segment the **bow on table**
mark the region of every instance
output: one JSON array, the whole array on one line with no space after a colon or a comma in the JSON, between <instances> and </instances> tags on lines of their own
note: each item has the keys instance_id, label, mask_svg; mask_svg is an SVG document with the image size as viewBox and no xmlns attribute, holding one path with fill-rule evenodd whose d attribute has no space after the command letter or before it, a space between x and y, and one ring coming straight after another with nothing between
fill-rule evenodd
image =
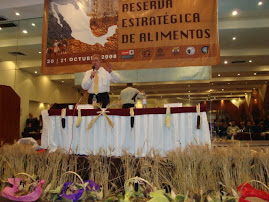
<instances>
[{"instance_id":1,"label":"bow on table","mask_svg":"<svg viewBox=\"0 0 269 202\"><path fill-rule=\"evenodd\" d=\"M107 108L102 108L100 103L98 103L94 104L94 107L96 107L100 109L101 111L96 112L100 115L97 116L93 119L91 121L88 125L87 129L90 130L94 124L99 118L100 116L104 115L106 118L108 122L112 129L113 127L114 129L114 124L108 116L107 113L109 113L109 111L105 111L108 109L113 106L117 104L117 101L114 101L114 102L108 105Z\"/></svg>"}]
</instances>

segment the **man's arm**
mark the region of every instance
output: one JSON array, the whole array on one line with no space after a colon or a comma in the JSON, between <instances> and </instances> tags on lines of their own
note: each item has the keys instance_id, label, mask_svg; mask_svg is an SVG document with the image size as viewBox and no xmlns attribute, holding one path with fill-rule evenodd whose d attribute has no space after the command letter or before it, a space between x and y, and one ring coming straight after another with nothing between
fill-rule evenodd
<instances>
[{"instance_id":1,"label":"man's arm","mask_svg":"<svg viewBox=\"0 0 269 202\"><path fill-rule=\"evenodd\" d=\"M110 73L111 77L111 81L115 83L118 83L120 80L120 75L117 73L113 71Z\"/></svg>"},{"instance_id":2,"label":"man's arm","mask_svg":"<svg viewBox=\"0 0 269 202\"><path fill-rule=\"evenodd\" d=\"M141 93L138 89L136 93L137 93L137 98L143 98L143 93Z\"/></svg>"},{"instance_id":3,"label":"man's arm","mask_svg":"<svg viewBox=\"0 0 269 202\"><path fill-rule=\"evenodd\" d=\"M111 79L112 82L116 83L120 81L120 75L117 73L112 71L112 65L108 62L106 63L107 67L104 69L108 72L109 72Z\"/></svg>"},{"instance_id":4,"label":"man's arm","mask_svg":"<svg viewBox=\"0 0 269 202\"><path fill-rule=\"evenodd\" d=\"M84 76L83 81L82 79L82 84L81 85L82 89L87 90L90 88L93 82L93 79L91 77L91 72L93 71L87 71L85 75Z\"/></svg>"}]
</instances>

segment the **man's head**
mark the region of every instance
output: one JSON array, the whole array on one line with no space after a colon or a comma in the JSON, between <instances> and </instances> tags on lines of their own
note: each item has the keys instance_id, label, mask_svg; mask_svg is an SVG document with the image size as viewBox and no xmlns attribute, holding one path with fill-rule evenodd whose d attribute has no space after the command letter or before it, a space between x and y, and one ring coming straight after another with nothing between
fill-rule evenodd
<instances>
[{"instance_id":1,"label":"man's head","mask_svg":"<svg viewBox=\"0 0 269 202\"><path fill-rule=\"evenodd\" d=\"M248 121L247 124L248 127L251 127L252 125L251 121Z\"/></svg>"},{"instance_id":2,"label":"man's head","mask_svg":"<svg viewBox=\"0 0 269 202\"><path fill-rule=\"evenodd\" d=\"M132 87L134 85L131 83L127 83L127 87Z\"/></svg>"},{"instance_id":3,"label":"man's head","mask_svg":"<svg viewBox=\"0 0 269 202\"><path fill-rule=\"evenodd\" d=\"M92 61L93 67L94 65L97 70L100 68L101 64L101 56L97 54L94 54L92 57Z\"/></svg>"},{"instance_id":4,"label":"man's head","mask_svg":"<svg viewBox=\"0 0 269 202\"><path fill-rule=\"evenodd\" d=\"M29 118L33 118L33 114L31 113L29 113Z\"/></svg>"}]
</instances>

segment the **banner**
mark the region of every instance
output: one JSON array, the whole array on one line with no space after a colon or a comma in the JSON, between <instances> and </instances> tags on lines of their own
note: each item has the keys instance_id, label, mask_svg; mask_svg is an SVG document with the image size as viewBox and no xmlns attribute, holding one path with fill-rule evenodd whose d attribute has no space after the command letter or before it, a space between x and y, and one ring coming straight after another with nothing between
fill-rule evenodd
<instances>
[{"instance_id":1,"label":"banner","mask_svg":"<svg viewBox=\"0 0 269 202\"><path fill-rule=\"evenodd\" d=\"M79 72L88 70L91 66L92 54L100 54L102 58L103 62L110 61L114 69L122 70L133 69L163 68L170 67L215 65L219 63L220 54L219 50L217 20L217 0L45 0L44 13L43 36L42 72L46 74L55 74Z\"/></svg>"}]
</instances>

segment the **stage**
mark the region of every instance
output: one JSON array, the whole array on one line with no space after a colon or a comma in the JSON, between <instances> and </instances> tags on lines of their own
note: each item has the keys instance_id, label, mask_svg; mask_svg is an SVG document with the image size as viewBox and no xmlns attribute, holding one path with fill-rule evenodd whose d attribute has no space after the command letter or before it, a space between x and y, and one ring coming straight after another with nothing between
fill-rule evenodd
<instances>
[{"instance_id":1,"label":"stage","mask_svg":"<svg viewBox=\"0 0 269 202\"><path fill-rule=\"evenodd\" d=\"M77 126L78 114L78 110L66 110L64 118L65 128L62 124L63 118L61 109L52 109L42 112L43 122L43 130L41 142L42 148L47 148L52 152L59 148L63 149L71 153L84 155L91 154L96 155L100 150L104 150L108 155L117 156L123 155L122 150L138 157L144 156L152 150L158 150L163 157L167 151L171 151L179 147L183 149L191 145L211 145L209 127L205 107L201 107L201 111L197 112L196 107L180 107L178 108L171 108L168 113L167 108L156 108L134 109L134 115L130 116L130 109L106 109L106 114L99 117L89 130L88 126L100 113L104 113L99 109L89 109L81 110L81 122ZM107 119L108 116L113 124L113 129ZM197 128L197 118L199 114L199 128ZM133 116L133 128L131 125L131 120Z\"/></svg>"}]
</instances>

